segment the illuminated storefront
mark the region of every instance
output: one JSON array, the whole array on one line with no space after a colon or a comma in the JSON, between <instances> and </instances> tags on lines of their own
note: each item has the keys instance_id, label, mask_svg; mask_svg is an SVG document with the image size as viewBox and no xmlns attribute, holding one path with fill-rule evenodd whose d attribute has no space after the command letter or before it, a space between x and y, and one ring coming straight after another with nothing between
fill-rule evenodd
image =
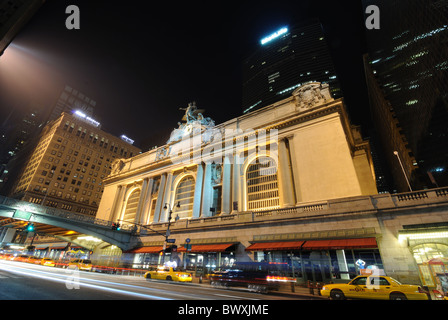
<instances>
[{"instance_id":1,"label":"illuminated storefront","mask_svg":"<svg viewBox=\"0 0 448 320\"><path fill-rule=\"evenodd\" d=\"M375 238L362 238L358 239L342 239L320 240L281 242L261 242L252 244L245 250L254 252L254 261L274 263L282 263L286 264L289 275L295 278L300 282L312 281L325 282L351 279L360 274L360 266L355 263L361 259L365 263L363 268L378 269L383 269L382 262Z\"/></svg>"},{"instance_id":2,"label":"illuminated storefront","mask_svg":"<svg viewBox=\"0 0 448 320\"><path fill-rule=\"evenodd\" d=\"M432 224L424 224L404 226L404 230L400 230L398 240L407 243L417 265L422 284L430 289L436 298L448 294L448 223L434 223Z\"/></svg>"}]
</instances>

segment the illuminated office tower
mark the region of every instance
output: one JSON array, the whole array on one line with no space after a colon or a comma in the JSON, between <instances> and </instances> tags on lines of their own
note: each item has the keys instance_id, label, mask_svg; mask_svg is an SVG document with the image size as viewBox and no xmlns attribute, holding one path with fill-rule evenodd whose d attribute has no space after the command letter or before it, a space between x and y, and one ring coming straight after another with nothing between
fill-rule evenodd
<instances>
[{"instance_id":1,"label":"illuminated office tower","mask_svg":"<svg viewBox=\"0 0 448 320\"><path fill-rule=\"evenodd\" d=\"M243 81L242 98L243 114L271 104L287 97L298 87L308 82L329 83L332 97L337 98L342 96L336 73L322 29L321 23L314 21L308 24L299 26L285 26L261 39L257 50L243 62L242 73Z\"/></svg>"},{"instance_id":2,"label":"illuminated office tower","mask_svg":"<svg viewBox=\"0 0 448 320\"><path fill-rule=\"evenodd\" d=\"M391 112L405 141L407 155L402 154L401 161L406 155L416 159L415 164L419 169L414 172L413 177L408 177L415 189L427 187L440 187L448 185L448 52L448 0L432 1L421 0L409 1L363 0L363 6L376 5L380 10L380 30L366 30L366 43L368 51L367 65L380 87L385 100L389 105L383 104L383 108L376 102L378 94L372 86L368 86L370 97L377 97L370 100L372 115L377 119L374 123L377 132L386 143L383 144L383 153L388 157L392 171L403 173L397 158L393 154L394 150L385 146L391 138L384 129L391 124L383 122ZM401 191L406 191L410 187L404 186Z\"/></svg>"},{"instance_id":3,"label":"illuminated office tower","mask_svg":"<svg viewBox=\"0 0 448 320\"><path fill-rule=\"evenodd\" d=\"M94 110L96 105L96 101L88 97L83 93L75 89L70 86L66 85L64 89L61 93L55 105L51 111L47 120L47 123L60 117L63 112L72 113L76 110L78 110L90 117L94 117Z\"/></svg>"},{"instance_id":4,"label":"illuminated office tower","mask_svg":"<svg viewBox=\"0 0 448 320\"><path fill-rule=\"evenodd\" d=\"M103 179L111 172L112 166L119 166L120 161L138 154L142 150L132 145L132 140L128 138L124 139L112 135L101 130L100 123L79 111L72 114L64 113L57 119L50 122L42 131L35 147L28 159L24 168L19 176L10 196L34 203L89 215L95 215L103 192Z\"/></svg>"}]
</instances>

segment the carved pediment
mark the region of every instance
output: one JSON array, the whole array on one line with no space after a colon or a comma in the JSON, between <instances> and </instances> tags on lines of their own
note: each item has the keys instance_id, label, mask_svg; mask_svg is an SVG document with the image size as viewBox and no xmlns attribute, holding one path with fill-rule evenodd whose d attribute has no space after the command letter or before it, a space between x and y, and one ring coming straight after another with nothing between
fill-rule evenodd
<instances>
[{"instance_id":1,"label":"carved pediment","mask_svg":"<svg viewBox=\"0 0 448 320\"><path fill-rule=\"evenodd\" d=\"M301 111L309 109L319 105L324 104L330 101L334 100L331 96L328 84L324 83L316 82L311 82L298 87L292 94L295 98L297 108Z\"/></svg>"}]
</instances>

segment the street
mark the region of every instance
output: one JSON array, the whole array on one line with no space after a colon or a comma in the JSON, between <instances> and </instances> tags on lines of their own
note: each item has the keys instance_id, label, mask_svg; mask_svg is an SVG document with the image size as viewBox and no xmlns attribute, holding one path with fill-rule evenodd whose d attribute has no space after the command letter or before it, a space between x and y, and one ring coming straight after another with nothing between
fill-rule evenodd
<instances>
[{"instance_id":1,"label":"street","mask_svg":"<svg viewBox=\"0 0 448 320\"><path fill-rule=\"evenodd\" d=\"M0 299L5 300L124 300L139 300L143 299L158 300L283 300L312 299L310 297L274 292L267 294L253 293L243 289L237 290L220 289L214 288L207 284L200 284L169 282L161 280L148 280L142 277L114 275L49 267L2 260L0 264Z\"/></svg>"}]
</instances>

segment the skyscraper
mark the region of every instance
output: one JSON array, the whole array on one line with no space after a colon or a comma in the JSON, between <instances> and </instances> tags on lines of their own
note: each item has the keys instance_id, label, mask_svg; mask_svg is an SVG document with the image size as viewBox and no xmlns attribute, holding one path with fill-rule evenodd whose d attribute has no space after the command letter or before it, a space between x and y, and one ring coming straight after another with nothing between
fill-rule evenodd
<instances>
[{"instance_id":1,"label":"skyscraper","mask_svg":"<svg viewBox=\"0 0 448 320\"><path fill-rule=\"evenodd\" d=\"M321 25L318 21L314 20L304 25L286 26L261 39L259 48L243 62L242 71L243 83L242 96L243 114L264 107L291 95L294 89L307 82L316 82L329 83L332 97L337 98L342 96L341 90Z\"/></svg>"},{"instance_id":2,"label":"skyscraper","mask_svg":"<svg viewBox=\"0 0 448 320\"><path fill-rule=\"evenodd\" d=\"M380 30L366 30L366 43L368 51L367 63L380 86L385 99L391 105L386 109L391 110L399 125L400 134L404 137L409 156L414 157L419 168L411 179L416 188L444 186L448 185L448 52L448 0L431 1L421 0L409 1L363 0L363 6L376 5L380 10ZM398 159L395 159L392 170L400 171ZM377 129L378 135L384 135L383 140L389 139L386 132ZM389 148L383 151L389 155L396 151ZM382 125L378 121L374 124L378 127Z\"/></svg>"},{"instance_id":3,"label":"skyscraper","mask_svg":"<svg viewBox=\"0 0 448 320\"><path fill-rule=\"evenodd\" d=\"M78 110L82 112L86 115L90 117L94 117L94 110L96 105L96 101L88 97L83 93L75 89L68 85L65 86L65 87L53 108L50 112L47 122L54 120L60 117L63 112L69 113L73 113L74 110Z\"/></svg>"},{"instance_id":4,"label":"skyscraper","mask_svg":"<svg viewBox=\"0 0 448 320\"><path fill-rule=\"evenodd\" d=\"M72 114L64 113L57 119L50 122L42 131L20 175L17 179L11 196L17 198L34 203L90 215L95 215L103 190L103 178L110 174L113 163L138 154L142 150L132 145L131 140L116 137L99 129L99 124L79 111Z\"/></svg>"}]
</instances>

